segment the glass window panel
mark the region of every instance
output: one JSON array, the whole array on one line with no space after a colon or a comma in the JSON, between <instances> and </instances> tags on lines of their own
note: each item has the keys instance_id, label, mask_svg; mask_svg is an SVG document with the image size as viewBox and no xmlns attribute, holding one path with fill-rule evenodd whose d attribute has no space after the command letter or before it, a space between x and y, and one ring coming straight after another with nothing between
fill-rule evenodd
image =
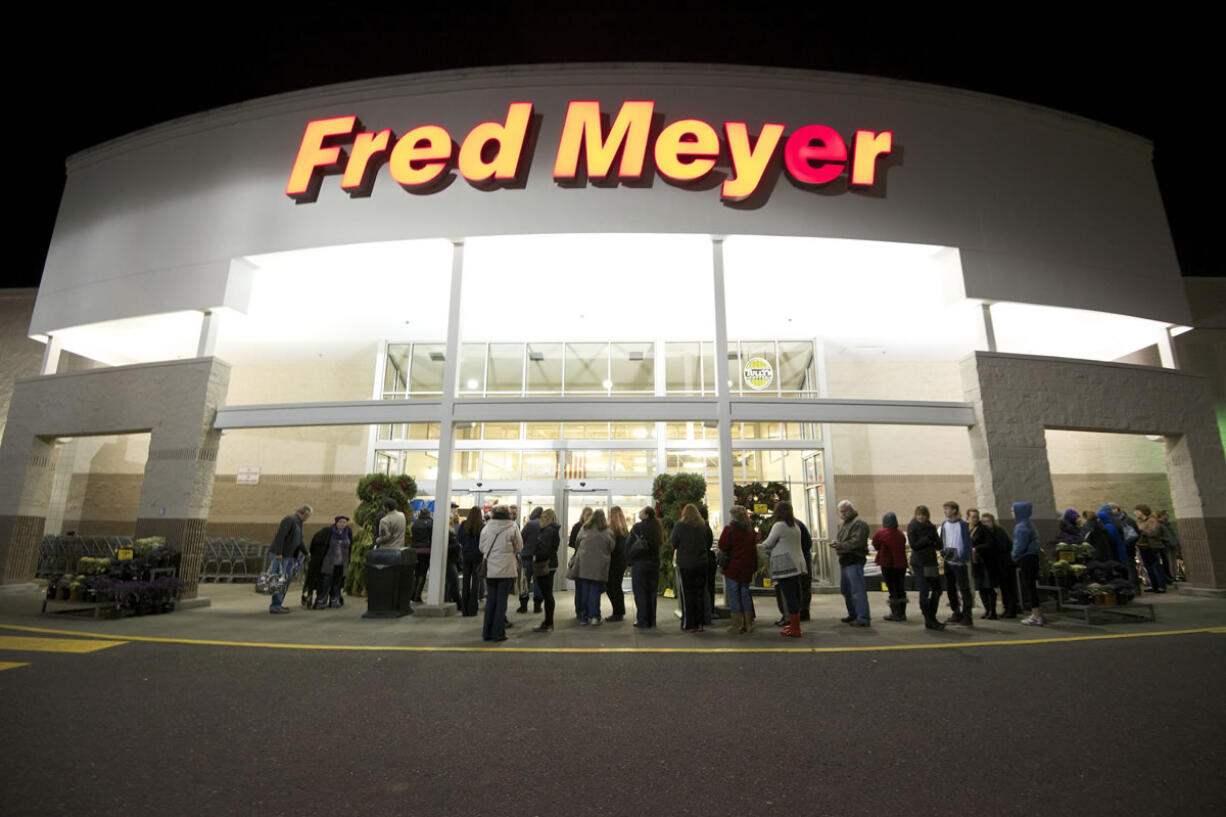
<instances>
[{"instance_id":1,"label":"glass window panel","mask_svg":"<svg viewBox=\"0 0 1226 817\"><path fill-rule=\"evenodd\" d=\"M530 422L526 424L526 439L541 440L548 440L561 439L561 423L534 423Z\"/></svg>"},{"instance_id":2,"label":"glass window panel","mask_svg":"<svg viewBox=\"0 0 1226 817\"><path fill-rule=\"evenodd\" d=\"M481 430L479 423L471 422L457 422L455 425L455 440L474 440L480 438Z\"/></svg>"},{"instance_id":3,"label":"glass window panel","mask_svg":"<svg viewBox=\"0 0 1226 817\"><path fill-rule=\"evenodd\" d=\"M518 479L520 475L520 453L516 451L486 451L481 453L481 471L483 480L502 479Z\"/></svg>"},{"instance_id":4,"label":"glass window panel","mask_svg":"<svg viewBox=\"0 0 1226 817\"><path fill-rule=\"evenodd\" d=\"M484 423L484 439L520 439L520 425L517 421L513 423Z\"/></svg>"},{"instance_id":5,"label":"glass window panel","mask_svg":"<svg viewBox=\"0 0 1226 817\"><path fill-rule=\"evenodd\" d=\"M377 426L377 432L376 439L379 441L384 441L392 439L392 425L382 424Z\"/></svg>"},{"instance_id":6,"label":"glass window panel","mask_svg":"<svg viewBox=\"0 0 1226 817\"><path fill-rule=\"evenodd\" d=\"M410 475L416 480L433 480L437 478L438 451L403 451L403 473Z\"/></svg>"},{"instance_id":7,"label":"glass window panel","mask_svg":"<svg viewBox=\"0 0 1226 817\"><path fill-rule=\"evenodd\" d=\"M612 343L610 365L612 390L617 393L640 394L654 394L654 344L650 342L638 342L636 343Z\"/></svg>"},{"instance_id":8,"label":"glass window panel","mask_svg":"<svg viewBox=\"0 0 1226 817\"><path fill-rule=\"evenodd\" d=\"M375 456L375 472L390 475L399 475L399 452L394 452L376 451Z\"/></svg>"},{"instance_id":9,"label":"glass window panel","mask_svg":"<svg viewBox=\"0 0 1226 817\"><path fill-rule=\"evenodd\" d=\"M684 395L702 395L700 347L699 343L670 342L665 344L665 370L666 390L667 394Z\"/></svg>"},{"instance_id":10,"label":"glass window panel","mask_svg":"<svg viewBox=\"0 0 1226 817\"><path fill-rule=\"evenodd\" d=\"M695 440L712 439L718 439L718 427L713 425L709 427L702 422L685 422L681 423L666 423L666 439L684 440L691 439ZM737 424L733 423L734 435Z\"/></svg>"},{"instance_id":11,"label":"glass window panel","mask_svg":"<svg viewBox=\"0 0 1226 817\"><path fill-rule=\"evenodd\" d=\"M479 396L483 394L485 382L486 344L462 344L461 349L461 358L458 376L458 395L463 396Z\"/></svg>"},{"instance_id":12,"label":"glass window panel","mask_svg":"<svg viewBox=\"0 0 1226 817\"><path fill-rule=\"evenodd\" d=\"M565 388L566 392L606 392L608 380L608 363L609 345L605 343L567 343L566 348Z\"/></svg>"},{"instance_id":13,"label":"glass window panel","mask_svg":"<svg viewBox=\"0 0 1226 817\"><path fill-rule=\"evenodd\" d=\"M523 389L524 359L524 344L490 344L487 390L487 394L521 394Z\"/></svg>"},{"instance_id":14,"label":"glass window panel","mask_svg":"<svg viewBox=\"0 0 1226 817\"><path fill-rule=\"evenodd\" d=\"M739 395L743 388L741 366L739 351L739 344L735 341L729 341L726 352L728 364L729 376L728 387L732 395Z\"/></svg>"},{"instance_id":15,"label":"glass window panel","mask_svg":"<svg viewBox=\"0 0 1226 817\"><path fill-rule=\"evenodd\" d=\"M409 388L410 394L414 396L431 395L438 395L442 393L445 363L444 358L445 344L413 344L412 349Z\"/></svg>"},{"instance_id":16,"label":"glass window panel","mask_svg":"<svg viewBox=\"0 0 1226 817\"><path fill-rule=\"evenodd\" d=\"M403 395L407 392L408 384L407 378L409 365L409 344L388 344L385 362L384 383L383 387L385 399Z\"/></svg>"},{"instance_id":17,"label":"glass window panel","mask_svg":"<svg viewBox=\"0 0 1226 817\"><path fill-rule=\"evenodd\" d=\"M634 423L624 423L614 422L610 424L611 439L655 439L655 424L650 422Z\"/></svg>"},{"instance_id":18,"label":"glass window panel","mask_svg":"<svg viewBox=\"0 0 1226 817\"><path fill-rule=\"evenodd\" d=\"M523 452L522 460L523 466L523 475L525 479L555 479L558 475L558 452L552 451L537 452L536 451Z\"/></svg>"},{"instance_id":19,"label":"glass window panel","mask_svg":"<svg viewBox=\"0 0 1226 817\"><path fill-rule=\"evenodd\" d=\"M775 351L775 343L771 341L742 341L740 345L740 364L737 368L740 385L744 395L774 395L778 393L778 369ZM754 370L760 378L756 381L746 378L745 371L747 364L754 359L762 359L768 365Z\"/></svg>"},{"instance_id":20,"label":"glass window panel","mask_svg":"<svg viewBox=\"0 0 1226 817\"><path fill-rule=\"evenodd\" d=\"M440 431L440 423L412 423L407 425L407 434L406 439L415 440L435 440L439 439Z\"/></svg>"},{"instance_id":21,"label":"glass window panel","mask_svg":"<svg viewBox=\"0 0 1226 817\"><path fill-rule=\"evenodd\" d=\"M528 345L527 377L528 381L528 391L539 396L556 396L562 393L563 348L561 343L537 343Z\"/></svg>"},{"instance_id":22,"label":"glass window panel","mask_svg":"<svg viewBox=\"0 0 1226 817\"><path fill-rule=\"evenodd\" d=\"M652 450L615 450L610 452L610 461L613 478L649 477L655 475L655 468L656 452Z\"/></svg>"},{"instance_id":23,"label":"glass window panel","mask_svg":"<svg viewBox=\"0 0 1226 817\"><path fill-rule=\"evenodd\" d=\"M587 451L571 451L565 452L565 479L598 479L609 478L609 451L589 450Z\"/></svg>"},{"instance_id":24,"label":"glass window panel","mask_svg":"<svg viewBox=\"0 0 1226 817\"><path fill-rule=\"evenodd\" d=\"M597 439L604 440L609 438L609 422L590 422L588 423L563 423L563 439Z\"/></svg>"},{"instance_id":25,"label":"glass window panel","mask_svg":"<svg viewBox=\"0 0 1226 817\"><path fill-rule=\"evenodd\" d=\"M778 366L777 375L783 396L810 396L816 394L814 368L814 358L813 343L805 341L779 341L778 346Z\"/></svg>"},{"instance_id":26,"label":"glass window panel","mask_svg":"<svg viewBox=\"0 0 1226 817\"><path fill-rule=\"evenodd\" d=\"M480 469L479 452L473 451L458 451L453 454L453 479L472 480L480 479Z\"/></svg>"},{"instance_id":27,"label":"glass window panel","mask_svg":"<svg viewBox=\"0 0 1226 817\"><path fill-rule=\"evenodd\" d=\"M716 368L714 356L714 344L711 342L703 342L701 345L702 363L703 395L714 395L717 393L716 384Z\"/></svg>"}]
</instances>

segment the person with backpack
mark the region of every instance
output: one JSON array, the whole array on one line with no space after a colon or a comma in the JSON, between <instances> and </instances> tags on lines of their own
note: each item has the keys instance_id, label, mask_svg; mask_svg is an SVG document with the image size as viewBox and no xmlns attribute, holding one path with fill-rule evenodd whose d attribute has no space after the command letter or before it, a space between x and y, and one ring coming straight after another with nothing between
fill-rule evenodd
<instances>
[{"instance_id":1,"label":"person with backpack","mask_svg":"<svg viewBox=\"0 0 1226 817\"><path fill-rule=\"evenodd\" d=\"M660 563L660 549L663 542L663 529L652 506L646 506L639 512L638 520L631 530L627 542L628 558L630 562L632 588L636 609L636 620L633 627L645 629L655 627Z\"/></svg>"}]
</instances>

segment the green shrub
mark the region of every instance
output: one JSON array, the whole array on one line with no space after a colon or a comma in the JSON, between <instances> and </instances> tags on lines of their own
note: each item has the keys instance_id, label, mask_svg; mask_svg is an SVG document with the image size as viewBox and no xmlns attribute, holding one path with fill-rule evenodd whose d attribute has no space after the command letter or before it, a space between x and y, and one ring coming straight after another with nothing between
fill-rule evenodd
<instances>
[{"instance_id":1,"label":"green shrub","mask_svg":"<svg viewBox=\"0 0 1226 817\"><path fill-rule=\"evenodd\" d=\"M360 597L366 595L365 574L365 565L366 557L372 546L373 538L370 532L362 527L353 532L351 539L350 559L346 572L344 591L347 595Z\"/></svg>"},{"instance_id":2,"label":"green shrub","mask_svg":"<svg viewBox=\"0 0 1226 817\"><path fill-rule=\"evenodd\" d=\"M664 530L664 541L661 545L659 583L659 593L676 588L674 569L668 547L668 542L673 528L679 520L682 508L687 504L704 505L706 493L706 482L704 477L697 474L679 473L658 475L653 482L653 493L656 511Z\"/></svg>"},{"instance_id":3,"label":"green shrub","mask_svg":"<svg viewBox=\"0 0 1226 817\"><path fill-rule=\"evenodd\" d=\"M381 511L384 498L392 498L396 503L399 510L410 516L410 501L416 496L417 488L414 478L408 475L390 476L380 473L371 473L360 479L355 493L360 502L353 515L353 520L355 524L375 535L374 522Z\"/></svg>"}]
</instances>

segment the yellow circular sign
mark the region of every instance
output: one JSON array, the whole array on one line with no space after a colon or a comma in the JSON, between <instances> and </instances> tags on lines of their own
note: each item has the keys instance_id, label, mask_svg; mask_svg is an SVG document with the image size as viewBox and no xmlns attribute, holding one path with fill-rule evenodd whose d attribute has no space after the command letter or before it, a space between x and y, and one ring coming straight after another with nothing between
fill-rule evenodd
<instances>
[{"instance_id":1,"label":"yellow circular sign","mask_svg":"<svg viewBox=\"0 0 1226 817\"><path fill-rule=\"evenodd\" d=\"M762 390L770 386L773 381L773 367L769 361L761 357L752 357L746 361L744 369L744 381L752 390Z\"/></svg>"}]
</instances>

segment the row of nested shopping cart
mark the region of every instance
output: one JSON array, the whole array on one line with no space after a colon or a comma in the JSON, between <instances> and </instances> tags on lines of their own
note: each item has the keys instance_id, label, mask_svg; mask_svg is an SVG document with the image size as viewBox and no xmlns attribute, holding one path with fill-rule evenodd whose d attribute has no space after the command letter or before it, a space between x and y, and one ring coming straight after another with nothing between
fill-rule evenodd
<instances>
[{"instance_id":1,"label":"row of nested shopping cart","mask_svg":"<svg viewBox=\"0 0 1226 817\"><path fill-rule=\"evenodd\" d=\"M267 561L268 545L243 538L205 538L200 581L231 582L254 581L264 568ZM120 548L131 547L132 536L45 535L41 543L36 574L40 578L49 578L75 571L78 560L83 557L116 558Z\"/></svg>"}]
</instances>

